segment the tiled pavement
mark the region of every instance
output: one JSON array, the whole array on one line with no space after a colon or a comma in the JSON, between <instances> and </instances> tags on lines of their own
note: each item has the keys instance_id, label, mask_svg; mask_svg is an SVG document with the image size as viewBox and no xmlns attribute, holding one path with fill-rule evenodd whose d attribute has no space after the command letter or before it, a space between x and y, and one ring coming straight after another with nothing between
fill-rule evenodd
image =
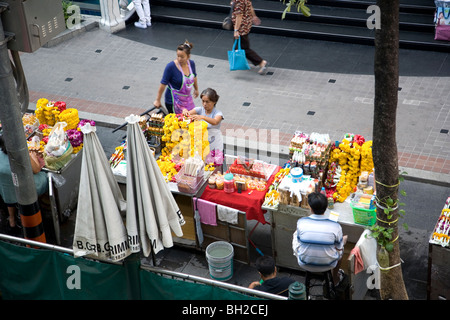
<instances>
[{"instance_id":1,"label":"tiled pavement","mask_svg":"<svg viewBox=\"0 0 450 320\"><path fill-rule=\"evenodd\" d=\"M230 138L236 129L269 129L268 142L281 146L281 153L286 148L294 131L329 133L332 140L340 140L346 132L358 133L371 140L372 132L374 86L373 67L373 47L258 35L252 35L252 46L271 64L270 75L259 76L255 70L230 72L225 56L231 41L227 31L161 24L155 24L146 30L137 30L130 24L126 30L113 34L94 28L71 39L21 56L30 92L30 102L35 102L42 97L54 100L61 100L87 114L121 124L124 117L132 113L141 113L152 106L164 67L175 55L175 47L186 39L194 43L191 57L196 63L200 90L209 87L215 88L221 97L218 106L226 116L221 131ZM422 177L450 175L450 76L450 59L449 54L402 50L400 56L400 70L397 139L399 155L399 166Z\"/></svg>"}]
</instances>

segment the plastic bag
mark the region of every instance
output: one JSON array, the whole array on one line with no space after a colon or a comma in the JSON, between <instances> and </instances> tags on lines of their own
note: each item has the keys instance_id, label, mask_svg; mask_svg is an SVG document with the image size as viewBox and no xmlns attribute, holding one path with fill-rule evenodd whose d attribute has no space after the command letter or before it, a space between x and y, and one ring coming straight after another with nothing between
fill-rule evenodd
<instances>
[{"instance_id":1,"label":"plastic bag","mask_svg":"<svg viewBox=\"0 0 450 320\"><path fill-rule=\"evenodd\" d=\"M28 149L31 150L35 150L39 151L40 147L40 138L37 136L33 136L31 140L29 141L27 141Z\"/></svg>"},{"instance_id":2,"label":"plastic bag","mask_svg":"<svg viewBox=\"0 0 450 320\"><path fill-rule=\"evenodd\" d=\"M59 122L55 124L55 125L49 135L48 142L44 149L44 158L47 168L51 170L58 170L62 168L71 158L73 148L65 131L64 132L64 128L67 124L64 122Z\"/></svg>"},{"instance_id":3,"label":"plastic bag","mask_svg":"<svg viewBox=\"0 0 450 320\"><path fill-rule=\"evenodd\" d=\"M22 121L25 133L28 138L30 136L38 129L39 125L39 121L34 114L26 113L25 113L22 118Z\"/></svg>"},{"instance_id":4,"label":"plastic bag","mask_svg":"<svg viewBox=\"0 0 450 320\"><path fill-rule=\"evenodd\" d=\"M47 144L44 149L46 155L56 157L62 156L70 146L70 142L68 137L64 129L67 124L64 122L59 122L55 124L55 125L49 135L49 138Z\"/></svg>"}]
</instances>

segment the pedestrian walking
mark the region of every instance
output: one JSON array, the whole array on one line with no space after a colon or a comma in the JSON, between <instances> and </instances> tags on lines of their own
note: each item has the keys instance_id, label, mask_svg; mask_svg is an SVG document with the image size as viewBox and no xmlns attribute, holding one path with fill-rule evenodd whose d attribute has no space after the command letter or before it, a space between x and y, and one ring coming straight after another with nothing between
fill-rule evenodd
<instances>
[{"instance_id":1,"label":"pedestrian walking","mask_svg":"<svg viewBox=\"0 0 450 320\"><path fill-rule=\"evenodd\" d=\"M241 48L245 51L247 59L253 64L259 68L258 73L264 75L267 70L268 62L262 58L253 50L250 47L249 33L250 33L252 25L258 25L261 23L260 19L256 16L251 0L234 0L234 6L232 14L232 19L234 27L234 38L236 39L241 38Z\"/></svg>"},{"instance_id":2,"label":"pedestrian walking","mask_svg":"<svg viewBox=\"0 0 450 320\"><path fill-rule=\"evenodd\" d=\"M194 101L193 99L198 97L199 93L198 90L196 69L194 61L190 59L190 55L193 44L187 41L177 47L177 58L166 65L160 84L154 104L155 107L160 108L162 95L165 90L165 105L169 113L182 114L184 109L191 110L195 107Z\"/></svg>"},{"instance_id":3,"label":"pedestrian walking","mask_svg":"<svg viewBox=\"0 0 450 320\"><path fill-rule=\"evenodd\" d=\"M145 29L150 26L151 26L151 15L150 4L149 0L133 0L133 2L135 6L136 12L139 18L139 21L135 22L134 25L139 28Z\"/></svg>"}]
</instances>

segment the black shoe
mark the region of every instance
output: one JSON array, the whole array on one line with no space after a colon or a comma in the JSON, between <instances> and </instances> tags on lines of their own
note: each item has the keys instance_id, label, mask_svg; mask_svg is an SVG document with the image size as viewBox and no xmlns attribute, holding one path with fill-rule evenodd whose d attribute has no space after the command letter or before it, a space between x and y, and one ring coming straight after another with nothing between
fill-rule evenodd
<instances>
[{"instance_id":1,"label":"black shoe","mask_svg":"<svg viewBox=\"0 0 450 320\"><path fill-rule=\"evenodd\" d=\"M22 228L17 225L13 227L12 228L9 224L9 222L6 227L6 233L9 235L17 237L21 237L22 235Z\"/></svg>"}]
</instances>

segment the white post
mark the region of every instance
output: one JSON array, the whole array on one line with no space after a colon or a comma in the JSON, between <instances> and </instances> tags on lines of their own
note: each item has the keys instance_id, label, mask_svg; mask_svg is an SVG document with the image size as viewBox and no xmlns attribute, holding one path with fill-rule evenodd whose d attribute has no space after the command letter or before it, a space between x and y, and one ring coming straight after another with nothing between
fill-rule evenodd
<instances>
[{"instance_id":1,"label":"white post","mask_svg":"<svg viewBox=\"0 0 450 320\"><path fill-rule=\"evenodd\" d=\"M100 0L101 18L99 25L100 28L111 33L114 33L125 29L125 22L120 14L119 5L119 0Z\"/></svg>"}]
</instances>

